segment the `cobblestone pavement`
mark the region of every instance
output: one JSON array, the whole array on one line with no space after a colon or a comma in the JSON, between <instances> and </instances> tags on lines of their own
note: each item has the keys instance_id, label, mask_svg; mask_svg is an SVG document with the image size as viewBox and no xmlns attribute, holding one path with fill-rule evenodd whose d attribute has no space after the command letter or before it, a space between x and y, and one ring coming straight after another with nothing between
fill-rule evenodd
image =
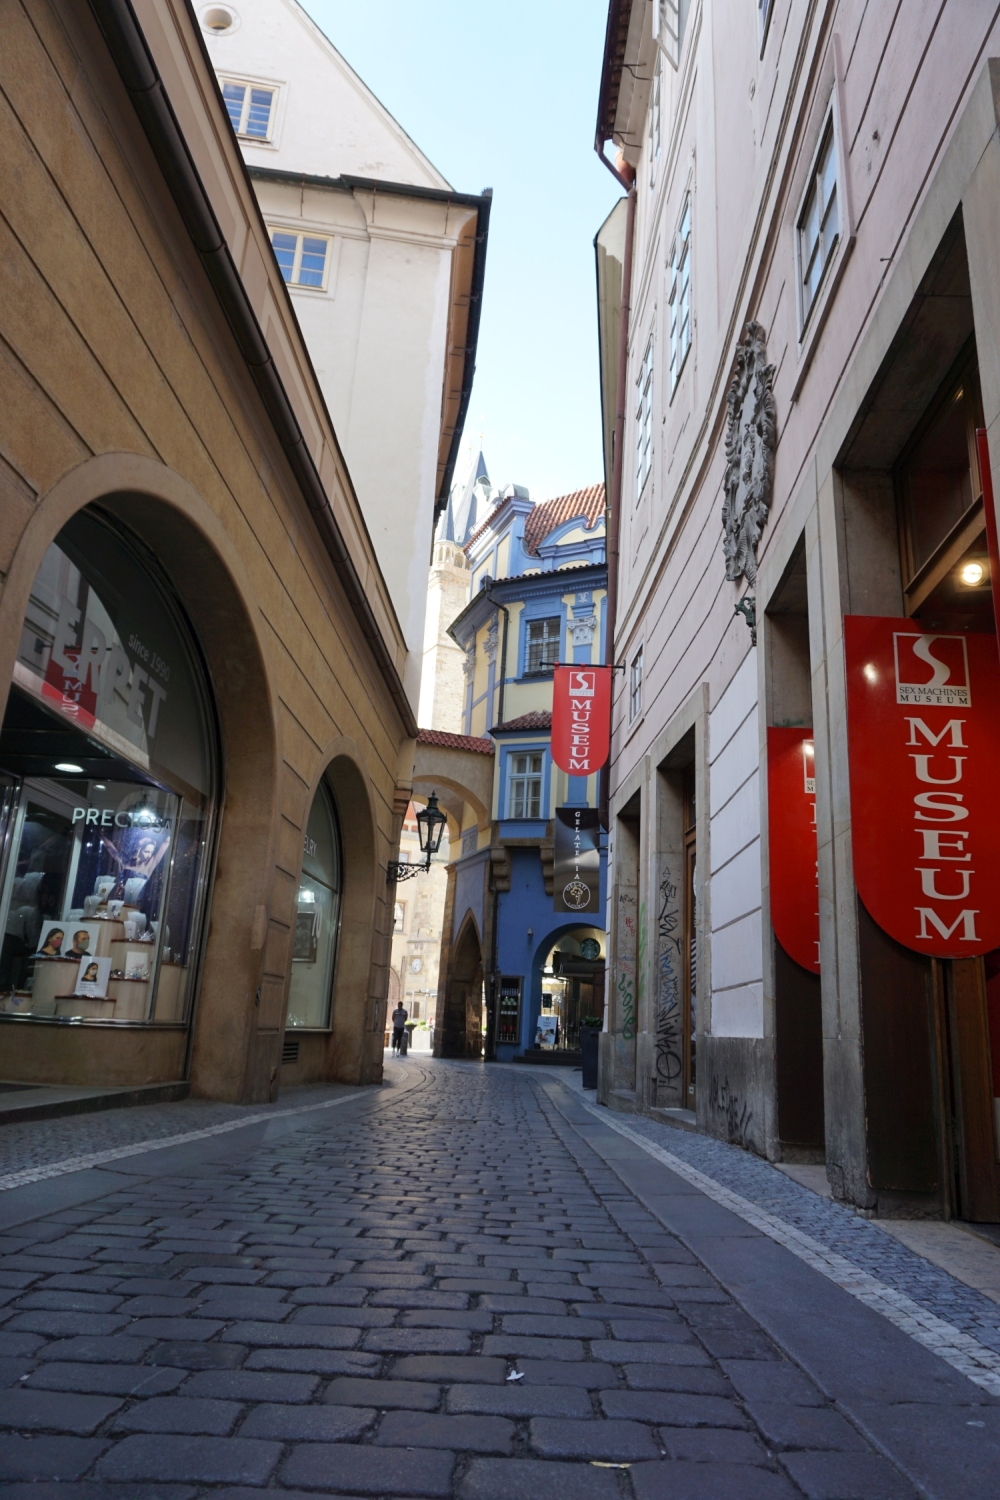
<instances>
[{"instance_id":1,"label":"cobblestone pavement","mask_svg":"<svg viewBox=\"0 0 1000 1500\"><path fill-rule=\"evenodd\" d=\"M976 1491L914 1487L904 1438L893 1449L828 1396L644 1203L560 1107L552 1087L521 1069L409 1061L392 1067L393 1088L360 1092L342 1107L305 1113L224 1137L224 1154L199 1154L200 1144L135 1157L107 1177L111 1192L8 1228L0 1240L0 1494L12 1500L191 1500L210 1495L242 1500L261 1494L496 1500L885 1500ZM916 1354L945 1371L937 1401L961 1407L955 1422L995 1434L998 1403L921 1350ZM87 1120L93 1152L121 1143L125 1110L113 1121ZM175 1125L146 1139L192 1131L189 1105L143 1109ZM293 1102L322 1102L320 1090Z\"/></svg>"}]
</instances>

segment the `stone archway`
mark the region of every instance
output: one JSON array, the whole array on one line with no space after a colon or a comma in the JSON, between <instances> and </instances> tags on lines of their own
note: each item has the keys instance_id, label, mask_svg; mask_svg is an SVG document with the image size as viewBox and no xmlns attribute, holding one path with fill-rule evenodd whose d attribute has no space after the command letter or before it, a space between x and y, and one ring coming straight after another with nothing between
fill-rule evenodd
<instances>
[{"instance_id":1,"label":"stone archway","mask_svg":"<svg viewBox=\"0 0 1000 1500\"><path fill-rule=\"evenodd\" d=\"M481 941L474 921L470 915L464 923L452 950L445 996L444 1014L441 1024L440 1056L445 1057L479 1058L482 1053L482 1014L484 969Z\"/></svg>"}]
</instances>

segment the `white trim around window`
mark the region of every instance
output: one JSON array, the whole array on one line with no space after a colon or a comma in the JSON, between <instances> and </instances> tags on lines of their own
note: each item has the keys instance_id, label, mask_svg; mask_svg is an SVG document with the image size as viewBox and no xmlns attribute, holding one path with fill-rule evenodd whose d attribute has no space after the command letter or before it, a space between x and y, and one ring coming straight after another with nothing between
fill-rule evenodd
<instances>
[{"instance_id":1,"label":"white trim around window","mask_svg":"<svg viewBox=\"0 0 1000 1500\"><path fill-rule=\"evenodd\" d=\"M306 230L300 230L278 225L268 225L268 232L278 265L286 284L299 290L323 293L329 289L335 242L330 236Z\"/></svg>"},{"instance_id":2,"label":"white trim around window","mask_svg":"<svg viewBox=\"0 0 1000 1500\"><path fill-rule=\"evenodd\" d=\"M253 145L271 146L275 144L281 87L278 83L268 80L220 75L218 81L233 129L239 139Z\"/></svg>"},{"instance_id":3,"label":"white trim around window","mask_svg":"<svg viewBox=\"0 0 1000 1500\"><path fill-rule=\"evenodd\" d=\"M652 426L654 338L651 332L645 351L636 384L636 487L635 500L637 505L643 493L652 465Z\"/></svg>"},{"instance_id":4,"label":"white trim around window","mask_svg":"<svg viewBox=\"0 0 1000 1500\"><path fill-rule=\"evenodd\" d=\"M628 697L628 722L630 726L635 723L642 717L643 707L644 649L644 644L640 644L631 659L629 670Z\"/></svg>"},{"instance_id":5,"label":"white trim around window","mask_svg":"<svg viewBox=\"0 0 1000 1500\"><path fill-rule=\"evenodd\" d=\"M669 303L670 340L670 391L672 396L677 387L692 341L691 276L692 244L692 192L689 187L685 193L682 209L670 254L669 272L670 278Z\"/></svg>"}]
</instances>

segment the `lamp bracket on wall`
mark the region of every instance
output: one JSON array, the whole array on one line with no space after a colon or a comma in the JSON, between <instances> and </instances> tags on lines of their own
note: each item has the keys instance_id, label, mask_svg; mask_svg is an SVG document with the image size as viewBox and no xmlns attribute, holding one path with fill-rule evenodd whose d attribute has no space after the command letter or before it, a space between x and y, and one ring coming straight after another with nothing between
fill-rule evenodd
<instances>
[{"instance_id":1,"label":"lamp bracket on wall","mask_svg":"<svg viewBox=\"0 0 1000 1500\"><path fill-rule=\"evenodd\" d=\"M430 870L430 857L428 856L425 862L415 863L391 861L387 864L387 883L396 884L411 878L417 874Z\"/></svg>"},{"instance_id":2,"label":"lamp bracket on wall","mask_svg":"<svg viewBox=\"0 0 1000 1500\"><path fill-rule=\"evenodd\" d=\"M757 636L756 605L754 596L748 594L742 597L734 608L734 613L743 615L751 633L751 645L757 647Z\"/></svg>"}]
</instances>

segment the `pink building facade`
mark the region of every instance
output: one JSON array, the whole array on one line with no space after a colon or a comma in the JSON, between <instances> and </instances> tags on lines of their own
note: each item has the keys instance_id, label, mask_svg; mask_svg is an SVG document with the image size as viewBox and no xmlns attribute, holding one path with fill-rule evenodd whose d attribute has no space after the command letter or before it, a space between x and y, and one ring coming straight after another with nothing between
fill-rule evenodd
<instances>
[{"instance_id":1,"label":"pink building facade","mask_svg":"<svg viewBox=\"0 0 1000 1500\"><path fill-rule=\"evenodd\" d=\"M844 616L896 617L921 631L994 632L977 430L989 433L994 491L1000 483L1000 32L990 7L961 0L894 7L798 0L611 0L599 106L598 142L630 191L597 235L607 478L619 551L614 630L615 694L609 792L609 1006L601 1059L601 1099L614 1108L655 1111L778 1160L825 1162L834 1196L874 1212L1000 1219L997 1134L1000 1056L992 956L942 961L883 932L858 897L848 761ZM811 730L818 865L819 963L805 967L775 937L771 893L781 851L769 849L768 729ZM900 868L914 858L900 828Z\"/></svg>"}]
</instances>

